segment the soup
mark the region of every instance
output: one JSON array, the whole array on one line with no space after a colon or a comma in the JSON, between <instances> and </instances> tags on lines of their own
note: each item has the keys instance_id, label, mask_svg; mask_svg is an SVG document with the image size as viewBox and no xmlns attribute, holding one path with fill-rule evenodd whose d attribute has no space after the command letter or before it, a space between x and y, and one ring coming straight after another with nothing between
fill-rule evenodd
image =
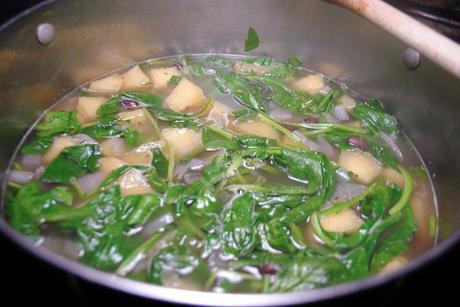
<instances>
[{"instance_id":1,"label":"soup","mask_svg":"<svg viewBox=\"0 0 460 307\"><path fill-rule=\"evenodd\" d=\"M163 58L149 61L112 73L79 88L46 111L25 137L13 161L7 184L7 215L12 226L44 247L93 267L133 279L163 286L218 292L282 292L306 290L347 282L398 269L434 244L436 235L436 220L433 190L422 160L401 130L395 117L387 113L379 99L365 99L341 84L301 67L300 59L292 58L285 63L265 56L257 57L197 55Z\"/></svg>"}]
</instances>

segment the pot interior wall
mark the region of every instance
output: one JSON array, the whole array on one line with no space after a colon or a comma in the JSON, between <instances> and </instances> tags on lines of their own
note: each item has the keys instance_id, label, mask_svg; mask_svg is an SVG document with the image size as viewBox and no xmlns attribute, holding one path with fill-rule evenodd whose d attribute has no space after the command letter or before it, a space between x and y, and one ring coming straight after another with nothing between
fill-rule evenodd
<instances>
[{"instance_id":1,"label":"pot interior wall","mask_svg":"<svg viewBox=\"0 0 460 307\"><path fill-rule=\"evenodd\" d=\"M0 117L1 144L0 149L0 168L5 168L16 145L27 128L43 110L76 86L111 70L153 57L185 53L242 53L247 29L252 25L259 33L262 45L253 54L267 54L282 59L297 56L303 59L305 66L347 83L351 88L366 96L381 98L392 112L396 114L405 130L426 161L437 191L440 211L440 232L442 240L460 227L460 207L456 205L460 195L460 154L460 138L456 137L456 132L460 131L460 82L426 59L422 60L421 68L411 73L403 66L402 53L407 46L382 30L350 12L320 1L244 0L156 0L101 0L96 1L63 1L51 2L21 19L3 28L0 34L0 102L2 110ZM46 47L38 44L35 38L35 27L44 21L54 25L56 30L55 42Z\"/></svg>"}]
</instances>

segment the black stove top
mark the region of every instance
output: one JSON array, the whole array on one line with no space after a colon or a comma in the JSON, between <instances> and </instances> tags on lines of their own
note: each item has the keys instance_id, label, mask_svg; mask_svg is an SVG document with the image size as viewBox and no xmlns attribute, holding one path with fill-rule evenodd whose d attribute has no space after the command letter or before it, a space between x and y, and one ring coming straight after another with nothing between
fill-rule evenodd
<instances>
[{"instance_id":1,"label":"black stove top","mask_svg":"<svg viewBox=\"0 0 460 307\"><path fill-rule=\"evenodd\" d=\"M153 304L137 298L126 296L104 288L88 284L49 265L31 256L0 235L0 276L3 285L0 291L4 306L9 305L20 306L32 303L37 306L58 304L66 306L87 306L99 304L106 306L141 306ZM442 257L418 271L404 278L379 289L363 292L353 296L320 304L331 306L350 306L363 305L377 307L411 304L407 306L424 306L435 300L439 306L449 305L458 306L457 279L460 275L460 246L456 246ZM41 1L33 0L0 0L0 24L18 13ZM414 3L428 5L448 11L460 13L460 1L439 0L429 1L400 1L388 0L393 5L403 7ZM459 32L453 37L460 41ZM460 18L454 21L460 22Z\"/></svg>"}]
</instances>

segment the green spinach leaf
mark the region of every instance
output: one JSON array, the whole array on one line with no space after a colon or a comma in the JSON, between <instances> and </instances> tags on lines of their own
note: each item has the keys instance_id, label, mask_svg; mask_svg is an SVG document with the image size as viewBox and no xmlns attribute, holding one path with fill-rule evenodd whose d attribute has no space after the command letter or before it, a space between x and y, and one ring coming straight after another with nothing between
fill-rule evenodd
<instances>
[{"instance_id":1,"label":"green spinach leaf","mask_svg":"<svg viewBox=\"0 0 460 307\"><path fill-rule=\"evenodd\" d=\"M249 27L246 40L245 43L245 52L247 52L256 49L259 45L259 38L258 34L253 27Z\"/></svg>"},{"instance_id":2,"label":"green spinach leaf","mask_svg":"<svg viewBox=\"0 0 460 307\"><path fill-rule=\"evenodd\" d=\"M36 126L37 134L40 137L49 137L64 133L69 134L74 134L78 132L80 128L79 123L77 119L76 112L58 111L51 111L46 114L45 119Z\"/></svg>"},{"instance_id":3,"label":"green spinach leaf","mask_svg":"<svg viewBox=\"0 0 460 307\"><path fill-rule=\"evenodd\" d=\"M69 183L74 179L82 176L87 172L95 172L99 165L99 160L101 156L99 146L95 144L85 144L66 148L49 164L41 178L44 182L59 183Z\"/></svg>"}]
</instances>

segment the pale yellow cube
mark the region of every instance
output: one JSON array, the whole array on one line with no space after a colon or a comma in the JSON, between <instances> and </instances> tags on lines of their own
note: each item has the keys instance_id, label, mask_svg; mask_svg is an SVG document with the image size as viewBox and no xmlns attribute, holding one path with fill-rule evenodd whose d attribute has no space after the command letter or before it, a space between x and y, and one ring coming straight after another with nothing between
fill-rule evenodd
<instances>
[{"instance_id":1,"label":"pale yellow cube","mask_svg":"<svg viewBox=\"0 0 460 307\"><path fill-rule=\"evenodd\" d=\"M268 138L273 139L279 142L281 139L281 134L270 125L264 122L255 120L250 121L242 122L238 122L234 124L233 129L237 132L243 134L254 135Z\"/></svg>"},{"instance_id":2,"label":"pale yellow cube","mask_svg":"<svg viewBox=\"0 0 460 307\"><path fill-rule=\"evenodd\" d=\"M382 174L386 180L386 182L391 184L395 184L402 188L404 188L405 184L405 182L404 178L401 173L394 169L385 167L382 171Z\"/></svg>"},{"instance_id":3,"label":"pale yellow cube","mask_svg":"<svg viewBox=\"0 0 460 307\"><path fill-rule=\"evenodd\" d=\"M52 144L42 158L42 162L45 164L48 164L52 162L65 148L74 146L78 145L78 142L67 136L60 136L55 138Z\"/></svg>"},{"instance_id":4,"label":"pale yellow cube","mask_svg":"<svg viewBox=\"0 0 460 307\"><path fill-rule=\"evenodd\" d=\"M97 120L97 111L100 106L107 100L103 97L79 97L76 105L77 117L80 123L84 124L93 122Z\"/></svg>"},{"instance_id":5,"label":"pale yellow cube","mask_svg":"<svg viewBox=\"0 0 460 307\"><path fill-rule=\"evenodd\" d=\"M182 78L180 82L166 98L164 102L170 109L176 112L183 112L189 109L197 109L202 107L205 103L206 97L202 89L196 85L186 78Z\"/></svg>"},{"instance_id":6,"label":"pale yellow cube","mask_svg":"<svg viewBox=\"0 0 460 307\"><path fill-rule=\"evenodd\" d=\"M351 111L356 106L356 102L352 97L347 94L343 94L338 100L338 103L344 107L347 111Z\"/></svg>"},{"instance_id":7,"label":"pale yellow cube","mask_svg":"<svg viewBox=\"0 0 460 307\"><path fill-rule=\"evenodd\" d=\"M364 222L362 218L355 213L352 209L347 208L335 214L332 214L321 217L320 222L323 229L330 232L343 233L350 234L354 233L361 227Z\"/></svg>"},{"instance_id":8,"label":"pale yellow cube","mask_svg":"<svg viewBox=\"0 0 460 307\"><path fill-rule=\"evenodd\" d=\"M164 145L162 141L151 141L153 142L148 142L141 145L124 154L122 158L124 161L131 165L141 165L150 166L153 158L152 149L160 148Z\"/></svg>"},{"instance_id":9,"label":"pale yellow cube","mask_svg":"<svg viewBox=\"0 0 460 307\"><path fill-rule=\"evenodd\" d=\"M129 122L131 128L137 131L146 135L150 135L155 133L154 127L153 127L151 122L147 116L145 112L149 112L142 109L137 109L137 110L121 112L118 114L118 118L123 121Z\"/></svg>"},{"instance_id":10,"label":"pale yellow cube","mask_svg":"<svg viewBox=\"0 0 460 307\"><path fill-rule=\"evenodd\" d=\"M162 134L166 143L165 153L170 146L174 147L174 155L176 160L180 160L194 153L199 152L202 148L201 137L201 133L192 129L188 128L166 128L161 131ZM167 154L169 155L169 151Z\"/></svg>"},{"instance_id":11,"label":"pale yellow cube","mask_svg":"<svg viewBox=\"0 0 460 307\"><path fill-rule=\"evenodd\" d=\"M310 94L314 94L318 92L325 87L325 83L322 76L318 74L314 74L316 75L310 75L306 77L301 78L295 81L294 80L293 86L295 89L301 91L306 92Z\"/></svg>"},{"instance_id":12,"label":"pale yellow cube","mask_svg":"<svg viewBox=\"0 0 460 307\"><path fill-rule=\"evenodd\" d=\"M144 90L149 87L152 83L149 77L143 72L139 66L138 64L130 69L122 75L123 79L123 84L122 86L123 90Z\"/></svg>"},{"instance_id":13,"label":"pale yellow cube","mask_svg":"<svg viewBox=\"0 0 460 307\"><path fill-rule=\"evenodd\" d=\"M357 149L347 150L341 152L338 163L341 167L350 172L356 175L357 181L361 183L368 184L372 183L377 176L379 176L383 168L380 162L368 153Z\"/></svg>"},{"instance_id":14,"label":"pale yellow cube","mask_svg":"<svg viewBox=\"0 0 460 307\"><path fill-rule=\"evenodd\" d=\"M396 257L387 263L380 271L380 273L389 273L394 272L401 269L406 265L408 261L405 257L401 256L397 256L399 257Z\"/></svg>"},{"instance_id":15,"label":"pale yellow cube","mask_svg":"<svg viewBox=\"0 0 460 307\"><path fill-rule=\"evenodd\" d=\"M102 157L99 161L99 169L98 169L104 176L108 176L112 171L121 167L127 164L127 163L117 158L113 157Z\"/></svg>"},{"instance_id":16,"label":"pale yellow cube","mask_svg":"<svg viewBox=\"0 0 460 307\"><path fill-rule=\"evenodd\" d=\"M120 191L122 196L131 195L135 195L142 194L151 193L155 192L149 184L147 180L141 171L136 169L132 169L127 172L119 178L118 182L120 186Z\"/></svg>"},{"instance_id":17,"label":"pale yellow cube","mask_svg":"<svg viewBox=\"0 0 460 307\"><path fill-rule=\"evenodd\" d=\"M181 72L175 67L169 67L167 68L155 68L151 69L149 74L153 84L154 89L159 90L167 88L169 80L174 76L181 76Z\"/></svg>"},{"instance_id":18,"label":"pale yellow cube","mask_svg":"<svg viewBox=\"0 0 460 307\"><path fill-rule=\"evenodd\" d=\"M112 94L118 91L122 88L123 82L123 78L121 75L117 74L113 74L104 78L91 82L89 88L90 91L95 93L102 94Z\"/></svg>"}]
</instances>

